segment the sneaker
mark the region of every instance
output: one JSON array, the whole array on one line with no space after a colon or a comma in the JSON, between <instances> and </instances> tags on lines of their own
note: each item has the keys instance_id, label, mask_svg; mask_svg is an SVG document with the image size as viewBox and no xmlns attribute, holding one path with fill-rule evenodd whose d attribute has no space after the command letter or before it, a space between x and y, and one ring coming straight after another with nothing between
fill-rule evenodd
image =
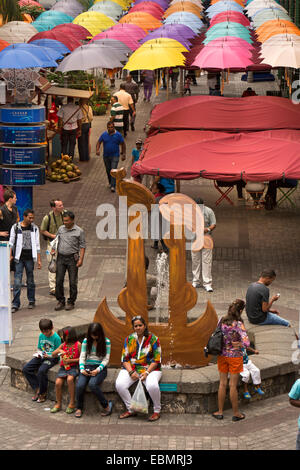
<instances>
[{"instance_id":1,"label":"sneaker","mask_svg":"<svg viewBox=\"0 0 300 470\"><path fill-rule=\"evenodd\" d=\"M243 396L244 396L245 399L251 399L251 396L249 392L245 392Z\"/></svg>"},{"instance_id":2,"label":"sneaker","mask_svg":"<svg viewBox=\"0 0 300 470\"><path fill-rule=\"evenodd\" d=\"M65 309L65 304L61 302L58 302L54 310L57 311L59 311Z\"/></svg>"},{"instance_id":3,"label":"sneaker","mask_svg":"<svg viewBox=\"0 0 300 470\"><path fill-rule=\"evenodd\" d=\"M208 292L213 292L213 290L211 286L204 286L205 291Z\"/></svg>"},{"instance_id":4,"label":"sneaker","mask_svg":"<svg viewBox=\"0 0 300 470\"><path fill-rule=\"evenodd\" d=\"M111 192L115 193L113 192L115 192L115 188L113 187L111 187Z\"/></svg>"},{"instance_id":5,"label":"sneaker","mask_svg":"<svg viewBox=\"0 0 300 470\"><path fill-rule=\"evenodd\" d=\"M198 283L194 282L192 282L192 286L195 288L199 288L202 286Z\"/></svg>"},{"instance_id":6,"label":"sneaker","mask_svg":"<svg viewBox=\"0 0 300 470\"><path fill-rule=\"evenodd\" d=\"M28 309L34 309L35 307L35 302L29 302L28 307Z\"/></svg>"},{"instance_id":7,"label":"sneaker","mask_svg":"<svg viewBox=\"0 0 300 470\"><path fill-rule=\"evenodd\" d=\"M259 395L263 395L266 393L259 387L256 388L255 386L255 392L259 394Z\"/></svg>"},{"instance_id":8,"label":"sneaker","mask_svg":"<svg viewBox=\"0 0 300 470\"><path fill-rule=\"evenodd\" d=\"M19 310L19 308L14 306L11 308L11 313L14 313Z\"/></svg>"}]
</instances>

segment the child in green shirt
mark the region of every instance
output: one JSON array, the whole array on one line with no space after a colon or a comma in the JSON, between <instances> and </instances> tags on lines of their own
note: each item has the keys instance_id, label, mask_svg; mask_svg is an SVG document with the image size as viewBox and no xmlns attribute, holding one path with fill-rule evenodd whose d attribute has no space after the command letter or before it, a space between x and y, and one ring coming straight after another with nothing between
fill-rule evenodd
<instances>
[{"instance_id":1,"label":"child in green shirt","mask_svg":"<svg viewBox=\"0 0 300 470\"><path fill-rule=\"evenodd\" d=\"M33 358L24 366L23 373L34 392L32 400L42 404L46 399L48 383L48 370L58 363L58 357L52 358L51 353L58 348L61 343L61 338L57 333L53 331L53 324L51 320L47 319L40 319L39 326L41 332L39 336L37 351L33 354Z\"/></svg>"}]
</instances>

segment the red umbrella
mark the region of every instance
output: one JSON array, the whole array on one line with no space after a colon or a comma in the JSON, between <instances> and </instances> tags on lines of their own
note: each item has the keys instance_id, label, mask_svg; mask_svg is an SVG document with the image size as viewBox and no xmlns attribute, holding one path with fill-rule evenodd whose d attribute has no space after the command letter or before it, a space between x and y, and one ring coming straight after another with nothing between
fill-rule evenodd
<instances>
[{"instance_id":1,"label":"red umbrella","mask_svg":"<svg viewBox=\"0 0 300 470\"><path fill-rule=\"evenodd\" d=\"M67 35L70 35L80 41L81 40L85 40L93 35L84 27L78 24L68 23L64 23L66 24L62 24L58 25L51 30L54 31L59 31Z\"/></svg>"},{"instance_id":2,"label":"red umbrella","mask_svg":"<svg viewBox=\"0 0 300 470\"><path fill-rule=\"evenodd\" d=\"M137 12L137 11L150 13L151 14L158 19L161 20L162 17L164 13L163 9L158 5L156 4L145 5L142 3L140 4L138 4L131 8L130 7L129 13Z\"/></svg>"},{"instance_id":3,"label":"red umbrella","mask_svg":"<svg viewBox=\"0 0 300 470\"><path fill-rule=\"evenodd\" d=\"M218 23L223 22L227 22L227 21L240 23L241 24L245 26L250 26L250 22L244 14L237 11L233 11L229 10L218 14L214 16L210 22L210 27L213 26Z\"/></svg>"},{"instance_id":4,"label":"red umbrella","mask_svg":"<svg viewBox=\"0 0 300 470\"><path fill-rule=\"evenodd\" d=\"M27 42L31 42L38 39L45 39L45 38L57 40L63 43L68 49L72 51L78 47L82 46L82 44L79 40L74 37L70 36L66 36L65 32L57 30L56 33L53 28L52 30L40 32L31 37L29 41Z\"/></svg>"}]
</instances>

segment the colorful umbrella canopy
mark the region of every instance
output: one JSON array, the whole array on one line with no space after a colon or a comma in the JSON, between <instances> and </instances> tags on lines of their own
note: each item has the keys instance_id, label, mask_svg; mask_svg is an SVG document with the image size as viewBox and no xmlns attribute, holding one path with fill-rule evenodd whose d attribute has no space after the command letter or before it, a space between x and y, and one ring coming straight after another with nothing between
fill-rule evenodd
<instances>
[{"instance_id":1,"label":"colorful umbrella canopy","mask_svg":"<svg viewBox=\"0 0 300 470\"><path fill-rule=\"evenodd\" d=\"M59 0L58 2L54 4L51 8L51 10L58 11L65 13L73 17L75 17L82 13L84 9L82 4L80 3L76 0Z\"/></svg>"},{"instance_id":2,"label":"colorful umbrella canopy","mask_svg":"<svg viewBox=\"0 0 300 470\"><path fill-rule=\"evenodd\" d=\"M90 44L78 48L62 60L56 70L64 73L73 70L89 70L95 68L106 68L111 69L119 67L122 67L121 60L125 61L127 59L125 54L118 52L115 48L107 46L100 45L93 43L88 43Z\"/></svg>"},{"instance_id":3,"label":"colorful umbrella canopy","mask_svg":"<svg viewBox=\"0 0 300 470\"><path fill-rule=\"evenodd\" d=\"M229 1L233 1L238 4L242 6L243 8L244 6L244 0L229 0ZM213 5L219 3L221 0L215 0L211 0L211 5ZM223 1L227 2L228 0L222 0Z\"/></svg>"},{"instance_id":4,"label":"colorful umbrella canopy","mask_svg":"<svg viewBox=\"0 0 300 470\"><path fill-rule=\"evenodd\" d=\"M227 22L229 23L221 23L217 24L206 31L206 37L203 43L206 44L212 40L222 37L229 36L233 36L245 39L246 41L251 43L253 42L249 31L247 28L237 23Z\"/></svg>"},{"instance_id":5,"label":"colorful umbrella canopy","mask_svg":"<svg viewBox=\"0 0 300 470\"><path fill-rule=\"evenodd\" d=\"M165 19L165 24L170 24L174 23L179 24L183 24L188 26L196 33L200 31L204 25L202 21L195 15L193 13L187 12L177 12L172 14Z\"/></svg>"},{"instance_id":6,"label":"colorful umbrella canopy","mask_svg":"<svg viewBox=\"0 0 300 470\"><path fill-rule=\"evenodd\" d=\"M206 11L209 13L211 12L220 11L232 10L243 11L243 7L234 1L227 1L223 0L225 1L220 1L208 7Z\"/></svg>"},{"instance_id":7,"label":"colorful umbrella canopy","mask_svg":"<svg viewBox=\"0 0 300 470\"><path fill-rule=\"evenodd\" d=\"M146 37L141 40L140 39L140 44L143 44L148 41L152 39L161 38L167 38L174 39L181 43L185 48L189 50L191 47L191 42L187 39L185 39L181 37L175 32L167 32L161 31L161 28L158 29L148 34L147 35Z\"/></svg>"},{"instance_id":8,"label":"colorful umbrella canopy","mask_svg":"<svg viewBox=\"0 0 300 470\"><path fill-rule=\"evenodd\" d=\"M62 12L49 10L42 13L37 18L33 23L33 25L39 32L49 30L60 24L69 23L73 22L73 17Z\"/></svg>"},{"instance_id":9,"label":"colorful umbrella canopy","mask_svg":"<svg viewBox=\"0 0 300 470\"><path fill-rule=\"evenodd\" d=\"M120 24L129 23L135 24L141 27L146 31L153 30L159 28L162 24L159 20L151 15L152 14L141 12L135 12L133 13L127 13L129 14L123 16L119 21Z\"/></svg>"},{"instance_id":10,"label":"colorful umbrella canopy","mask_svg":"<svg viewBox=\"0 0 300 470\"><path fill-rule=\"evenodd\" d=\"M109 47L114 49L118 52L122 54L122 56L123 56L127 54L131 54L132 50L123 42L122 41L110 38L102 38L104 39L100 39L91 41L89 41L96 45Z\"/></svg>"},{"instance_id":11,"label":"colorful umbrella canopy","mask_svg":"<svg viewBox=\"0 0 300 470\"><path fill-rule=\"evenodd\" d=\"M7 23L0 28L0 39L4 40L12 44L13 43L27 42L33 35L37 33L37 29L30 24L24 22L12 21Z\"/></svg>"},{"instance_id":12,"label":"colorful umbrella canopy","mask_svg":"<svg viewBox=\"0 0 300 470\"><path fill-rule=\"evenodd\" d=\"M110 17L115 19L121 16L123 11L123 7L118 4L110 0L104 0L102 1L97 3L92 6L88 11L96 11L104 14Z\"/></svg>"},{"instance_id":13,"label":"colorful umbrella canopy","mask_svg":"<svg viewBox=\"0 0 300 470\"><path fill-rule=\"evenodd\" d=\"M183 66L185 62L185 58L182 53L188 51L178 41L166 38L159 39L154 39L149 41L144 44L136 51L132 55L124 68L130 70L154 70L160 68L168 67Z\"/></svg>"},{"instance_id":14,"label":"colorful umbrella canopy","mask_svg":"<svg viewBox=\"0 0 300 470\"><path fill-rule=\"evenodd\" d=\"M146 36L147 34L142 27L139 26L135 24L130 23L126 23L120 24L122 23L117 23L108 30L127 32L128 35L129 33L132 39L138 40Z\"/></svg>"},{"instance_id":15,"label":"colorful umbrella canopy","mask_svg":"<svg viewBox=\"0 0 300 470\"><path fill-rule=\"evenodd\" d=\"M127 46L133 51L139 48L140 46L139 42L130 37L125 31L123 33L119 31L114 31L110 30L98 34L91 40L92 42L104 39L114 39L122 42Z\"/></svg>"},{"instance_id":16,"label":"colorful umbrella canopy","mask_svg":"<svg viewBox=\"0 0 300 470\"><path fill-rule=\"evenodd\" d=\"M164 32L168 33L168 32L177 34L179 38L180 37L186 39L190 39L195 37L197 35L196 34L190 27L183 24L180 24L173 23L169 24L165 24L155 31L164 33Z\"/></svg>"},{"instance_id":17,"label":"colorful umbrella canopy","mask_svg":"<svg viewBox=\"0 0 300 470\"><path fill-rule=\"evenodd\" d=\"M251 16L252 21L257 15L262 13L265 12L271 12L275 14L279 14L277 13L280 12L286 13L288 12L284 9L280 8L279 9L280 5L278 5L278 8L270 7L259 8L259 9L254 11L254 12Z\"/></svg>"},{"instance_id":18,"label":"colorful umbrella canopy","mask_svg":"<svg viewBox=\"0 0 300 470\"><path fill-rule=\"evenodd\" d=\"M264 0L254 0L252 3L245 7L246 12L247 10L247 15L250 16L259 10L263 9L264 8L275 8L287 12L287 11L284 7L279 4L278 3Z\"/></svg>"},{"instance_id":19,"label":"colorful umbrella canopy","mask_svg":"<svg viewBox=\"0 0 300 470\"><path fill-rule=\"evenodd\" d=\"M271 44L277 47L281 45L282 43L283 45L287 42L296 42L300 41L300 37L299 35L291 34L276 34L278 35L274 35L268 39L262 44L265 45L271 45Z\"/></svg>"},{"instance_id":20,"label":"colorful umbrella canopy","mask_svg":"<svg viewBox=\"0 0 300 470\"><path fill-rule=\"evenodd\" d=\"M256 33L259 34L268 30L272 30L274 27L281 26L288 26L295 27L296 29L296 25L291 21L283 19L274 19L264 22L261 26L256 28Z\"/></svg>"},{"instance_id":21,"label":"colorful umbrella canopy","mask_svg":"<svg viewBox=\"0 0 300 470\"><path fill-rule=\"evenodd\" d=\"M50 39L44 38L46 39L40 39L33 41L31 41L31 44L44 47L51 49L57 50L58 51L62 54L66 54L72 52L61 42L56 40Z\"/></svg>"},{"instance_id":22,"label":"colorful umbrella canopy","mask_svg":"<svg viewBox=\"0 0 300 470\"><path fill-rule=\"evenodd\" d=\"M53 39L62 42L66 47L72 51L78 47L82 45L76 38L71 36L67 36L65 32L57 30L55 32L55 27L53 30L40 32L32 36L28 42L30 43L33 41L40 39Z\"/></svg>"},{"instance_id":23,"label":"colorful umbrella canopy","mask_svg":"<svg viewBox=\"0 0 300 470\"><path fill-rule=\"evenodd\" d=\"M269 31L264 32L258 35L258 40L263 43L264 42L268 39L275 35L282 34L294 34L299 36L300 35L300 31L298 28L289 26L274 26L274 28Z\"/></svg>"},{"instance_id":24,"label":"colorful umbrella canopy","mask_svg":"<svg viewBox=\"0 0 300 470\"><path fill-rule=\"evenodd\" d=\"M286 42L286 44L281 44L279 48L271 44L267 45L262 44L261 53L261 57L263 57L263 63L267 63L274 67L288 67L297 69L300 68L300 39L296 42Z\"/></svg>"},{"instance_id":25,"label":"colorful umbrella canopy","mask_svg":"<svg viewBox=\"0 0 300 470\"><path fill-rule=\"evenodd\" d=\"M158 4L153 1L148 1L144 2L135 4L130 8L130 12L136 11L140 11L144 9L150 12L155 10L163 14L164 10L161 5Z\"/></svg>"},{"instance_id":26,"label":"colorful umbrella canopy","mask_svg":"<svg viewBox=\"0 0 300 470\"><path fill-rule=\"evenodd\" d=\"M38 2L34 0L19 0L18 3L18 4L20 7L27 6L31 6L40 8L44 9L44 7Z\"/></svg>"},{"instance_id":27,"label":"colorful umbrella canopy","mask_svg":"<svg viewBox=\"0 0 300 470\"><path fill-rule=\"evenodd\" d=\"M189 2L194 4L196 5L203 10L204 8L201 1L199 0L188 0ZM172 0L169 5L171 6L172 5L179 3L184 4L185 2L185 0Z\"/></svg>"},{"instance_id":28,"label":"colorful umbrella canopy","mask_svg":"<svg viewBox=\"0 0 300 470\"><path fill-rule=\"evenodd\" d=\"M28 44L13 44L3 49L0 53L0 69L14 69L35 68L39 68L56 67L57 65L56 61L52 58L51 58L46 49L41 47ZM24 46L28 46L27 50Z\"/></svg>"},{"instance_id":29,"label":"colorful umbrella canopy","mask_svg":"<svg viewBox=\"0 0 300 470\"><path fill-rule=\"evenodd\" d=\"M52 31L57 32L63 33L80 41L82 40L86 40L87 38L91 36L91 33L84 27L80 25L72 23L67 23L65 24L59 25L52 29Z\"/></svg>"},{"instance_id":30,"label":"colorful umbrella canopy","mask_svg":"<svg viewBox=\"0 0 300 470\"><path fill-rule=\"evenodd\" d=\"M45 47L30 43L17 43L7 46L8 51L9 50L11 49L16 50L23 50L23 51L31 53L40 58L42 52L42 54L43 54L49 59L56 61L62 58L63 58L63 54L59 51L52 48Z\"/></svg>"},{"instance_id":31,"label":"colorful umbrella canopy","mask_svg":"<svg viewBox=\"0 0 300 470\"><path fill-rule=\"evenodd\" d=\"M171 6L165 11L164 16L165 18L176 12L188 12L193 13L200 18L203 16L202 13L202 9L201 9L197 6L187 1L183 7L183 5L178 3Z\"/></svg>"},{"instance_id":32,"label":"colorful umbrella canopy","mask_svg":"<svg viewBox=\"0 0 300 470\"><path fill-rule=\"evenodd\" d=\"M0 51L1 51L8 46L9 46L9 43L3 40L0 40Z\"/></svg>"},{"instance_id":33,"label":"colorful umbrella canopy","mask_svg":"<svg viewBox=\"0 0 300 470\"><path fill-rule=\"evenodd\" d=\"M110 0L116 3L122 7L124 9L122 10L127 10L129 7L129 3L124 0ZM100 3L105 0L95 0L94 4Z\"/></svg>"},{"instance_id":34,"label":"colorful umbrella canopy","mask_svg":"<svg viewBox=\"0 0 300 470\"><path fill-rule=\"evenodd\" d=\"M151 0L151 4L153 2L159 5L165 10L168 6L168 0ZM137 0L133 3L136 5L142 3L143 3L145 6L148 2L144 0Z\"/></svg>"},{"instance_id":35,"label":"colorful umbrella canopy","mask_svg":"<svg viewBox=\"0 0 300 470\"><path fill-rule=\"evenodd\" d=\"M230 11L226 12L223 12L218 14L214 16L210 22L210 26L213 26L218 23L224 22L236 22L241 24L244 26L250 26L250 22L246 17L245 15L240 12L234 11Z\"/></svg>"},{"instance_id":36,"label":"colorful umbrella canopy","mask_svg":"<svg viewBox=\"0 0 300 470\"><path fill-rule=\"evenodd\" d=\"M116 24L115 20L105 15L105 14L94 11L89 11L83 13L76 17L73 21L74 24L78 24L86 28L91 34L91 36L95 36L104 30Z\"/></svg>"},{"instance_id":37,"label":"colorful umbrella canopy","mask_svg":"<svg viewBox=\"0 0 300 470\"><path fill-rule=\"evenodd\" d=\"M139 12L148 13L150 14L159 20L161 20L162 17L164 12L162 8L159 5L155 4L154 5L156 6L149 5L151 6L146 6L141 3L142 4L135 5L134 7L130 8L129 13L134 13Z\"/></svg>"},{"instance_id":38,"label":"colorful umbrella canopy","mask_svg":"<svg viewBox=\"0 0 300 470\"><path fill-rule=\"evenodd\" d=\"M291 18L284 12L279 12L278 16L274 14L270 15L257 15L256 19L252 19L253 25L255 29L256 29L262 26L267 22L273 20L277 20L275 21L282 20L286 20L292 22Z\"/></svg>"},{"instance_id":39,"label":"colorful umbrella canopy","mask_svg":"<svg viewBox=\"0 0 300 470\"><path fill-rule=\"evenodd\" d=\"M204 47L199 53L192 64L192 66L196 66L203 69L210 69L208 68L218 69L245 68L253 63L251 59L251 52L245 48L237 46L233 46L215 45L211 46L210 44Z\"/></svg>"}]
</instances>

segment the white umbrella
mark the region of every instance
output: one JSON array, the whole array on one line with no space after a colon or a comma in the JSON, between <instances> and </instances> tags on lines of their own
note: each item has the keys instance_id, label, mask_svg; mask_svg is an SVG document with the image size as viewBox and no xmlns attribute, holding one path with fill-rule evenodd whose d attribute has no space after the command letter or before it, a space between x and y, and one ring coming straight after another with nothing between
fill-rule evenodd
<instances>
[{"instance_id":1,"label":"white umbrella","mask_svg":"<svg viewBox=\"0 0 300 470\"><path fill-rule=\"evenodd\" d=\"M125 44L120 40L118 40L110 38L102 38L104 39L94 40L89 44L95 44L99 46L100 45L113 48L114 50L123 55L130 54L132 53L132 50Z\"/></svg>"},{"instance_id":2,"label":"white umbrella","mask_svg":"<svg viewBox=\"0 0 300 470\"><path fill-rule=\"evenodd\" d=\"M51 8L51 10L59 11L67 14L71 16L76 17L83 12L84 9L82 4L80 3L76 0L59 0L58 2L54 4Z\"/></svg>"},{"instance_id":3,"label":"white umbrella","mask_svg":"<svg viewBox=\"0 0 300 470\"><path fill-rule=\"evenodd\" d=\"M300 68L300 42L289 42L284 43L278 47L271 45L266 46L262 45L260 55L264 58L263 63L267 63L273 67L288 67L297 69Z\"/></svg>"},{"instance_id":4,"label":"white umbrella","mask_svg":"<svg viewBox=\"0 0 300 470\"><path fill-rule=\"evenodd\" d=\"M287 43L288 42L300 42L300 36L299 36L295 34L278 34L273 36L266 40L263 44L264 46L271 45L278 47Z\"/></svg>"},{"instance_id":5,"label":"white umbrella","mask_svg":"<svg viewBox=\"0 0 300 470\"><path fill-rule=\"evenodd\" d=\"M111 47L102 45L96 45L90 42L90 44L76 48L72 53L63 59L56 71L65 72L76 70L89 70L95 68L106 68L111 69L119 67L124 67L120 60L126 61L127 59L125 54L119 52L115 49Z\"/></svg>"},{"instance_id":6,"label":"white umbrella","mask_svg":"<svg viewBox=\"0 0 300 470\"><path fill-rule=\"evenodd\" d=\"M0 27L0 39L8 42L11 44L17 43L26 42L34 35L38 32L36 28L30 24L20 21L11 21Z\"/></svg>"}]
</instances>

